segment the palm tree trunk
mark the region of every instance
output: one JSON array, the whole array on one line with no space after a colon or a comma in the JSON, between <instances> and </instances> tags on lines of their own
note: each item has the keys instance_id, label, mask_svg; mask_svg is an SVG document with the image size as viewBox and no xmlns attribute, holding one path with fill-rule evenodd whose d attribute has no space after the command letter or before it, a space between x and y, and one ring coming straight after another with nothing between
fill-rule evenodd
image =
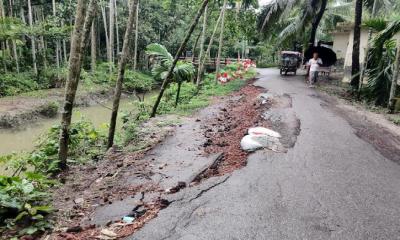
<instances>
[{"instance_id":1,"label":"palm tree trunk","mask_svg":"<svg viewBox=\"0 0 400 240\"><path fill-rule=\"evenodd\" d=\"M139 25L139 16L140 4L140 0L137 0L136 12L135 27L135 38L134 49L133 70L137 70L138 52L138 43Z\"/></svg>"},{"instance_id":2,"label":"palm tree trunk","mask_svg":"<svg viewBox=\"0 0 400 240\"><path fill-rule=\"evenodd\" d=\"M118 55L119 54L121 49L120 50L120 45L119 28L118 15L117 0L114 0L115 7L114 5L115 13L115 18L116 38L117 48L116 53L117 51L117 57Z\"/></svg>"},{"instance_id":3,"label":"palm tree trunk","mask_svg":"<svg viewBox=\"0 0 400 240\"><path fill-rule=\"evenodd\" d=\"M312 25L311 33L309 43L310 46L314 46L315 44L317 30L321 20L325 12L328 0L323 0L321 3L321 5L318 14L314 17Z\"/></svg>"},{"instance_id":4,"label":"palm tree trunk","mask_svg":"<svg viewBox=\"0 0 400 240\"><path fill-rule=\"evenodd\" d=\"M361 93L361 92L363 85L365 73L367 66L369 56L370 44L370 43L372 39L372 28L369 28L368 33L368 40L367 45L365 51L365 55L364 59L363 64L360 75L360 80L359 85L357 98L360 99ZM377 4L378 0L374 0L373 5L372 14L372 18L375 18L376 16L377 8Z\"/></svg>"},{"instance_id":5,"label":"palm tree trunk","mask_svg":"<svg viewBox=\"0 0 400 240\"><path fill-rule=\"evenodd\" d=\"M201 73L200 77L201 78L196 81L198 81L197 86L199 87L200 84L202 79L202 75L204 71L206 61L209 57L212 45L214 41L215 35L218 29L219 24L222 18L223 12L224 11L223 8L220 12L219 16L215 24L212 35L211 35L209 43L206 51L203 58L199 60L199 72Z\"/></svg>"},{"instance_id":6,"label":"palm tree trunk","mask_svg":"<svg viewBox=\"0 0 400 240\"><path fill-rule=\"evenodd\" d=\"M116 125L119 107L122 89L123 82L124 80L125 68L128 61L130 51L129 50L130 41L130 37L133 33L134 28L134 22L136 18L136 10L137 0L130 0L129 15L125 33L124 38L123 47L118 66L118 74L114 98L111 118L108 139L108 145L107 143L108 148L112 147L114 140Z\"/></svg>"},{"instance_id":7,"label":"palm tree trunk","mask_svg":"<svg viewBox=\"0 0 400 240\"><path fill-rule=\"evenodd\" d=\"M60 41L58 38L56 41L56 64L58 70L60 67ZM56 1L54 0L52 0L53 14L54 18L55 17L57 16L56 5Z\"/></svg>"},{"instance_id":8,"label":"palm tree trunk","mask_svg":"<svg viewBox=\"0 0 400 240\"><path fill-rule=\"evenodd\" d=\"M36 54L36 46L35 37L33 36L31 36L31 45L32 58L33 70L35 75L38 75L37 63ZM33 18L32 11L31 0L27 0L28 6L28 18L29 24L31 29L33 29Z\"/></svg>"},{"instance_id":9,"label":"palm tree trunk","mask_svg":"<svg viewBox=\"0 0 400 240\"><path fill-rule=\"evenodd\" d=\"M203 19L203 23L201 37L200 47L200 51L198 59L198 68L196 81L196 85L199 86L202 75L201 66L201 59L202 59L204 54L205 36L207 28L207 16L208 4L204 11Z\"/></svg>"},{"instance_id":10,"label":"palm tree trunk","mask_svg":"<svg viewBox=\"0 0 400 240\"><path fill-rule=\"evenodd\" d=\"M223 9L222 17L221 22L220 34L219 43L218 56L217 54L216 69L215 80L218 81L218 77L220 69L220 62L222 51L223 41L224 35L224 31L225 13L227 5L227 0L224 0Z\"/></svg>"},{"instance_id":11,"label":"palm tree trunk","mask_svg":"<svg viewBox=\"0 0 400 240\"><path fill-rule=\"evenodd\" d=\"M97 47L96 30L95 21L93 21L91 28L91 72L94 73L95 73L96 69L97 55Z\"/></svg>"},{"instance_id":12,"label":"palm tree trunk","mask_svg":"<svg viewBox=\"0 0 400 240\"><path fill-rule=\"evenodd\" d=\"M69 61L69 71L66 85L61 124L59 143L59 167L63 170L67 168L67 161L69 137L69 128L71 123L73 107L80 77L81 70L82 56L86 47L87 40L89 36L90 30L95 14L97 6L97 0L90 0L88 8L85 3L89 0L78 0L73 34L71 40L71 45Z\"/></svg>"},{"instance_id":13,"label":"palm tree trunk","mask_svg":"<svg viewBox=\"0 0 400 240\"><path fill-rule=\"evenodd\" d=\"M176 96L175 103L174 107L177 108L179 101L181 89L182 83L182 81L179 81L178 84L177 94Z\"/></svg>"},{"instance_id":14,"label":"palm tree trunk","mask_svg":"<svg viewBox=\"0 0 400 240\"><path fill-rule=\"evenodd\" d=\"M107 57L108 62L109 62L113 61L111 59L110 50L109 52L110 46L108 32L108 27L106 15L106 11L104 7L101 7L103 21L105 36L106 41Z\"/></svg>"},{"instance_id":15,"label":"palm tree trunk","mask_svg":"<svg viewBox=\"0 0 400 240\"><path fill-rule=\"evenodd\" d=\"M63 39L62 43L63 47L63 51L64 63L67 64L68 62L67 48L67 44L65 39ZM62 28L64 26L64 22L62 19L61 24Z\"/></svg>"},{"instance_id":16,"label":"palm tree trunk","mask_svg":"<svg viewBox=\"0 0 400 240\"><path fill-rule=\"evenodd\" d=\"M115 7L114 0L110 0L109 3L109 43L110 64L110 72L112 71L114 63L114 55L115 51L114 46L115 36L114 38L115 20Z\"/></svg>"},{"instance_id":17,"label":"palm tree trunk","mask_svg":"<svg viewBox=\"0 0 400 240\"><path fill-rule=\"evenodd\" d=\"M396 57L394 65L394 72L392 78L389 101L388 108L391 114L395 112L395 107L396 101L395 96L396 98L396 93L399 74L400 55L400 39L398 40L397 41L397 48Z\"/></svg>"},{"instance_id":18,"label":"palm tree trunk","mask_svg":"<svg viewBox=\"0 0 400 240\"><path fill-rule=\"evenodd\" d=\"M360 48L361 30L362 14L363 0L356 0L355 7L355 13L354 34L353 42L352 61L352 68L351 73L352 77L351 82L351 86L356 90L358 89L360 81L360 59L359 61L360 55Z\"/></svg>"},{"instance_id":19,"label":"palm tree trunk","mask_svg":"<svg viewBox=\"0 0 400 240\"><path fill-rule=\"evenodd\" d=\"M155 117L157 112L158 107L162 98L164 92L169 83L171 77L175 67L178 61L180 56L184 50L188 42L204 11L209 1L210 0L203 0L203 2L194 19L187 33L176 54L173 62L165 78L161 87L160 92L152 110L151 117Z\"/></svg>"}]
</instances>

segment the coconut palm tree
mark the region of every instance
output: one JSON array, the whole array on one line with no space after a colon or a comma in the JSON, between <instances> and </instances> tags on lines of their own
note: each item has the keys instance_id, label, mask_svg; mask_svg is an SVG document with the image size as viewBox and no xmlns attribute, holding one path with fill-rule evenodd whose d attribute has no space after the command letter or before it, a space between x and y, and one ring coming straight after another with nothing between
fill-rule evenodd
<instances>
[{"instance_id":1,"label":"coconut palm tree","mask_svg":"<svg viewBox=\"0 0 400 240\"><path fill-rule=\"evenodd\" d=\"M157 112L158 107L160 103L165 90L168 85L170 81L177 63L179 60L179 58L184 50L193 32L205 10L209 2L209 0L203 0L203 1L196 15L193 20L191 25L175 56L171 66L164 78L160 91L152 110L151 117L155 117Z\"/></svg>"},{"instance_id":2,"label":"coconut palm tree","mask_svg":"<svg viewBox=\"0 0 400 240\"><path fill-rule=\"evenodd\" d=\"M365 22L365 24L379 34L374 38L369 55L366 72L368 75L368 83L366 87L366 97L376 105L384 105L388 104L388 100L395 95L390 93L396 90L396 85L393 90L392 85L393 81L396 81L394 71L396 68L395 59L399 57L396 54L396 42L392 39L396 33L400 32L400 20L395 20L388 24L382 19L380 20L376 19Z\"/></svg>"},{"instance_id":3,"label":"coconut palm tree","mask_svg":"<svg viewBox=\"0 0 400 240\"><path fill-rule=\"evenodd\" d=\"M273 0L264 7L261 13L259 21L259 29L266 35L274 36L274 32L280 32L276 37L282 42L296 34L302 32L307 32L305 28L310 28L308 40L308 45L314 45L318 30L324 21L327 23L335 23L339 21L343 21L347 18L350 0L324 0L320 1L314 0Z\"/></svg>"},{"instance_id":4,"label":"coconut palm tree","mask_svg":"<svg viewBox=\"0 0 400 240\"><path fill-rule=\"evenodd\" d=\"M163 81L168 74L168 72L172 65L174 61L173 57L164 46L160 44L155 43L147 46L146 50L146 54L153 57L157 60L157 63L153 66L152 70L152 74L155 79L159 81ZM178 83L178 90L176 98L175 107L179 100L179 96L182 82L186 81L190 81L193 77L195 73L195 68L193 64L185 61L179 60L176 64L171 77L172 81Z\"/></svg>"}]
</instances>

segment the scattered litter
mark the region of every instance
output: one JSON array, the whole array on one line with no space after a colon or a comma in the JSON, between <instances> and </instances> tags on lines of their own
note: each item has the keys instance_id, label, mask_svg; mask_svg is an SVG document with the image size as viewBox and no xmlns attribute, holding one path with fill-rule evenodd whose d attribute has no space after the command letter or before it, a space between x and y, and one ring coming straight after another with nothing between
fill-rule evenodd
<instances>
[{"instance_id":1,"label":"scattered litter","mask_svg":"<svg viewBox=\"0 0 400 240\"><path fill-rule=\"evenodd\" d=\"M84 229L79 225L77 226L75 226L67 228L66 231L68 233L76 232L80 232Z\"/></svg>"},{"instance_id":2,"label":"scattered litter","mask_svg":"<svg viewBox=\"0 0 400 240\"><path fill-rule=\"evenodd\" d=\"M135 218L130 216L124 216L122 220L124 223L130 224L134 222Z\"/></svg>"},{"instance_id":3,"label":"scattered litter","mask_svg":"<svg viewBox=\"0 0 400 240\"><path fill-rule=\"evenodd\" d=\"M102 229L101 232L102 235L113 238L116 238L118 235L114 232L110 230L106 229Z\"/></svg>"},{"instance_id":4,"label":"scattered litter","mask_svg":"<svg viewBox=\"0 0 400 240\"><path fill-rule=\"evenodd\" d=\"M179 192L181 189L186 188L187 184L184 182L178 182L177 186L173 187L174 188L169 188L165 190L166 193L171 194Z\"/></svg>"},{"instance_id":5,"label":"scattered litter","mask_svg":"<svg viewBox=\"0 0 400 240\"><path fill-rule=\"evenodd\" d=\"M77 204L81 204L85 201L84 200L83 198L78 198L74 200L74 203Z\"/></svg>"}]
</instances>

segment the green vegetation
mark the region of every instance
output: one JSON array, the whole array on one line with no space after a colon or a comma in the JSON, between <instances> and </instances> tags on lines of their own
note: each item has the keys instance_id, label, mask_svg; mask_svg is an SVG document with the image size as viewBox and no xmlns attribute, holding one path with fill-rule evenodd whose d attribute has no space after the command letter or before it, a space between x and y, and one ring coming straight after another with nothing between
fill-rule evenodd
<instances>
[{"instance_id":1,"label":"green vegetation","mask_svg":"<svg viewBox=\"0 0 400 240\"><path fill-rule=\"evenodd\" d=\"M58 166L58 142L59 126L54 126L45 134L39 139L35 150L29 153L15 154L1 157L2 162L7 162L10 167L14 170L14 175L18 175L28 170L48 176L58 173L60 170ZM87 121L82 120L72 124L70 131L70 157L69 162L77 164L78 163L84 163L90 160L99 160L104 151L104 134L94 128L93 124Z\"/></svg>"},{"instance_id":2,"label":"green vegetation","mask_svg":"<svg viewBox=\"0 0 400 240\"><path fill-rule=\"evenodd\" d=\"M11 234L15 236L32 235L51 229L52 225L50 220L46 218L53 210L50 206L51 198L48 189L56 183L41 175L36 173L26 172L24 178L18 177L10 177L0 176L0 233L3 237Z\"/></svg>"}]
</instances>

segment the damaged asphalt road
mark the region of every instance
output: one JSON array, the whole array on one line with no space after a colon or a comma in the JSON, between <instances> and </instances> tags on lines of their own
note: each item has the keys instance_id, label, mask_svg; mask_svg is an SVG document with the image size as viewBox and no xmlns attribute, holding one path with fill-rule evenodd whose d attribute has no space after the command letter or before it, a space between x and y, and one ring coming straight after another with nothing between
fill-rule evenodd
<instances>
[{"instance_id":1,"label":"damaged asphalt road","mask_svg":"<svg viewBox=\"0 0 400 240\"><path fill-rule=\"evenodd\" d=\"M306 86L300 77L291 77L281 78L277 69L260 70L261 76L256 85L261 86L276 94L288 94L292 99L292 107L301 125L300 133L294 146L285 153L276 153L269 151L260 151L250 155L248 165L228 175L207 179L198 185L169 196L171 203L169 207L161 211L157 217L128 239L148 240L167 239L197 240L226 239L336 239L340 240L351 239L400 239L400 165L386 158L371 145L358 137L350 124L343 118L328 108L321 106L321 100L312 96L317 93Z\"/></svg>"}]
</instances>

